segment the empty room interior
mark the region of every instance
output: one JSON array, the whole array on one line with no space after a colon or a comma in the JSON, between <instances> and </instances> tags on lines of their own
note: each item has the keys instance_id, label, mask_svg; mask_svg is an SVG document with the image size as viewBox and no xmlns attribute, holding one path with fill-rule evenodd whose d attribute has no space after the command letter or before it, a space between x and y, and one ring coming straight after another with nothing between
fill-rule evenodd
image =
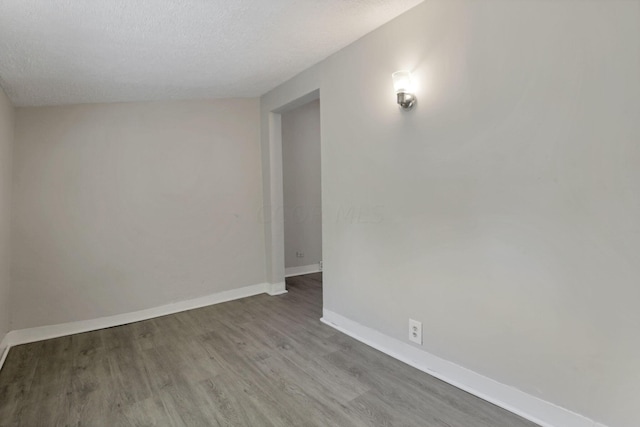
<instances>
[{"instance_id":1,"label":"empty room interior","mask_svg":"<svg viewBox=\"0 0 640 427\"><path fill-rule=\"evenodd\" d=\"M639 427L640 394L640 0L102 0L0 0L0 426L392 426L464 427Z\"/></svg>"}]
</instances>

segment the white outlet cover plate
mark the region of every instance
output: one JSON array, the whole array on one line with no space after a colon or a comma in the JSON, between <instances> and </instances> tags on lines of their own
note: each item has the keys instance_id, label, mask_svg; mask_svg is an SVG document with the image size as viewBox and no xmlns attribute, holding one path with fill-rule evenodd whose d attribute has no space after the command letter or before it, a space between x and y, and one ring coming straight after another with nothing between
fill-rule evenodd
<instances>
[{"instance_id":1,"label":"white outlet cover plate","mask_svg":"<svg viewBox=\"0 0 640 427\"><path fill-rule=\"evenodd\" d=\"M409 340L415 343L422 345L422 323L413 319L409 319Z\"/></svg>"}]
</instances>

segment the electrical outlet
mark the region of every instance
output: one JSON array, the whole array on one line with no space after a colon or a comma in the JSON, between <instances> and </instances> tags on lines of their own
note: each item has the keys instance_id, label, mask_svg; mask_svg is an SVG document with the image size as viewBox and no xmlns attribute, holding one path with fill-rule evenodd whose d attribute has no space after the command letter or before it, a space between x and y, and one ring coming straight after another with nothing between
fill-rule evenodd
<instances>
[{"instance_id":1,"label":"electrical outlet","mask_svg":"<svg viewBox=\"0 0 640 427\"><path fill-rule=\"evenodd\" d=\"M413 319L409 319L409 340L418 344L422 345L422 323Z\"/></svg>"},{"instance_id":2,"label":"electrical outlet","mask_svg":"<svg viewBox=\"0 0 640 427\"><path fill-rule=\"evenodd\" d=\"M296 257L301 258L305 257L304 256L304 253L302 252L296 252Z\"/></svg>"},{"instance_id":3,"label":"electrical outlet","mask_svg":"<svg viewBox=\"0 0 640 427\"><path fill-rule=\"evenodd\" d=\"M320 261L319 264L319 270L322 271L323 271L323 261Z\"/></svg>"}]
</instances>

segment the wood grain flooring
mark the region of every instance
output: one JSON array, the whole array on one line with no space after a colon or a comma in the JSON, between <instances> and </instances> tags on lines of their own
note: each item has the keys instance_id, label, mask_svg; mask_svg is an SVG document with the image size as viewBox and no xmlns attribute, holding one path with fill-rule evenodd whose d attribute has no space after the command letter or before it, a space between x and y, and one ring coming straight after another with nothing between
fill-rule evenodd
<instances>
[{"instance_id":1,"label":"wood grain flooring","mask_svg":"<svg viewBox=\"0 0 640 427\"><path fill-rule=\"evenodd\" d=\"M455 427L529 427L533 424L391 358L320 323L322 312L322 282L321 273L287 279L289 294L275 297L262 295L118 327L18 346L11 349L0 375L0 426L406 426Z\"/></svg>"}]
</instances>

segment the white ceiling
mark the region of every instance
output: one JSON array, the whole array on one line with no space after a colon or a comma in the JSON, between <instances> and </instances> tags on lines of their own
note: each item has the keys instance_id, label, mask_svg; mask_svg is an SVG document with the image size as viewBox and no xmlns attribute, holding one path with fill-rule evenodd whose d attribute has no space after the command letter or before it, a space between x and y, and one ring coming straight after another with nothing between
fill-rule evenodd
<instances>
[{"instance_id":1,"label":"white ceiling","mask_svg":"<svg viewBox=\"0 0 640 427\"><path fill-rule=\"evenodd\" d=\"M14 104L21 106L171 99L240 97L257 97L417 4L423 0L0 0L0 83Z\"/></svg>"}]
</instances>

